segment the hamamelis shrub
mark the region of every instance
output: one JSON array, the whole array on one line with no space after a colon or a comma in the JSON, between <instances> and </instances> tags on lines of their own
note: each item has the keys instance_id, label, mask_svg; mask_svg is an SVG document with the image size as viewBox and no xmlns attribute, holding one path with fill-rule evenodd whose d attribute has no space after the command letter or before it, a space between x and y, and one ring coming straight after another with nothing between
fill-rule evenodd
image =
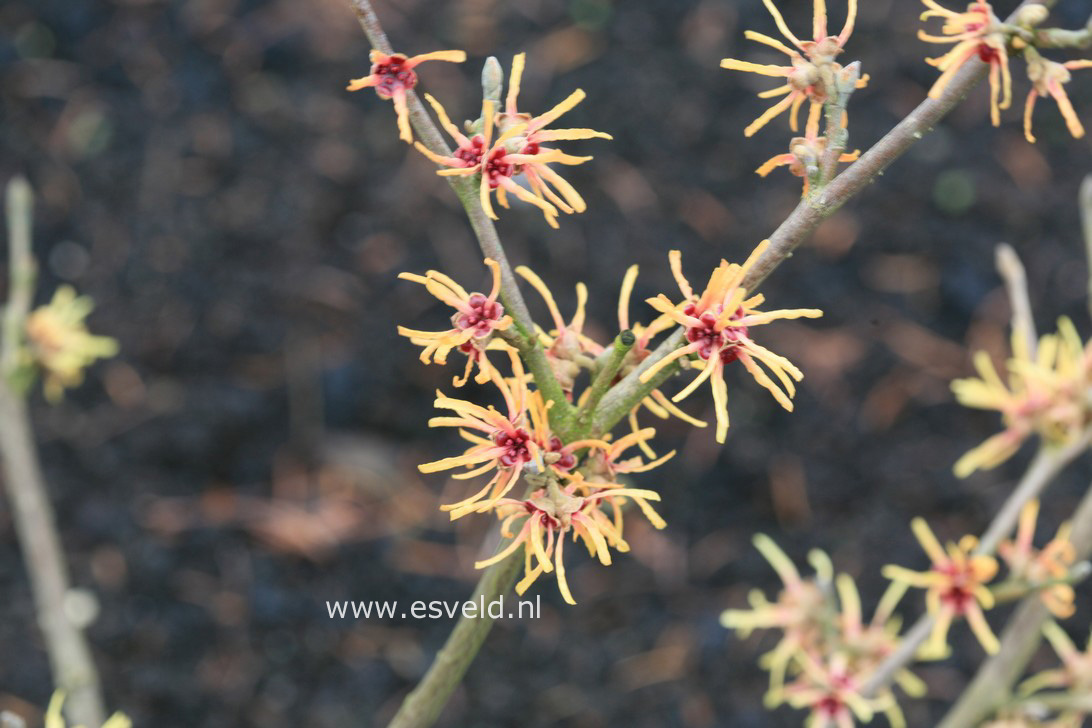
<instances>
[{"instance_id":1,"label":"hamamelis shrub","mask_svg":"<svg viewBox=\"0 0 1092 728\"><path fill-rule=\"evenodd\" d=\"M984 1L958 11L924 0L922 41L952 46L927 62L941 73L914 116L864 154L850 146L849 99L872 80L852 50L857 0L835 9L844 19L835 31L825 0L814 0L807 34L769 0L762 0L780 38L752 29L744 37L785 55L783 66L725 58L722 68L776 79L759 97L775 101L742 131L745 137L787 126L787 149L755 170L763 178L781 166L803 181L801 204L774 234L708 270L687 269L677 249L664 257L679 290L659 293L636 305L632 298L638 268L619 261L616 336L597 340L586 326L590 290L577 282L575 310L562 312L550 288L574 283L545 280L526 266L511 266L493 224L500 209L539 216L550 229L577 224L587 202L561 172L568 166L593 163L593 156L573 154L571 142L591 151L613 139L605 131L565 126L564 116L587 98L580 88L538 110L519 98L527 55L515 53L506 74L497 58L486 59L475 119L452 119L442 88L418 98L415 66L428 60L464 63L465 53L452 49L415 56L394 52L367 0L352 2L373 47L370 73L350 83L349 91L373 88L380 99L393 101L398 136L434 164L462 202L482 249L482 287L435 270L401 273L448 309L451 324L432 331L409 319L397 328L425 365L451 367L451 385L436 392L430 427L455 430L465 445L418 466L424 474L446 473L463 486L455 501L440 505L450 518L494 521L501 545L479 561L479 595L524 594L552 582L570 606L580 601L565 575L577 549L606 567L629 551L625 524L638 517L658 529L669 527L655 507L666 490L654 471L676 453L657 438L655 422L674 418L700 429L708 425L684 408L702 391L712 402L716 421L706 437L726 443L732 387L758 386L789 412L806 372L768 346L765 328L785 319L815 319L823 314L816 308L783 309L755 289L814 228L954 107L980 78L988 78L992 124L1012 105L1014 65L1024 63L1030 85L1024 114L1027 140L1037 98L1052 97L1075 138L1084 133L1063 84L1087 61L1046 58L1064 48L1092 44L1090 32L1051 28L1048 6L1027 2L1005 21ZM869 723L879 715L892 726L907 725L900 703L928 692L910 663L949 657L951 630L970 628L986 656L1006 656L994 615L997 604L1022 599L1061 621L1072 616L1092 536L1092 506L1084 507L1045 544L1036 538L1039 492L1092 438L1092 352L1066 318L1055 333L1038 339L1023 320L1014 325L1012 356L1000 374L986 353L975 357L978 376L953 382L954 395L964 406L1000 412L1004 430L954 464L958 477L1002 463L1028 440L1039 440L1041 456L983 536L941 533L912 513L905 520L928 558L882 569L891 584L868 620L855 582L818 549L808 557L815 574L806 578L769 536L753 539L784 585L773 599L755 590L748 609L734 604L721 616L723 625L740 633L775 632L776 645L758 661L771 675L765 705L797 707L812 728ZM430 726L486 637L489 619L461 620L422 682L406 699L391 726ZM1018 695L1039 696L1049 685L1078 694L1088 686L1084 660L1053 622L1021 630L1037 637L1044 628L1065 666L1032 678L1019 692L1010 684L982 699L971 691L955 705L973 704L974 718L945 725L979 725L1000 708L999 721L1028 713ZM542 301L549 318L536 323L523 294L529 287ZM926 615L909 629L896 611L910 602ZM1061 724L1080 712L1081 704L1058 707ZM733 367L749 377L727 377Z\"/></svg>"}]
</instances>

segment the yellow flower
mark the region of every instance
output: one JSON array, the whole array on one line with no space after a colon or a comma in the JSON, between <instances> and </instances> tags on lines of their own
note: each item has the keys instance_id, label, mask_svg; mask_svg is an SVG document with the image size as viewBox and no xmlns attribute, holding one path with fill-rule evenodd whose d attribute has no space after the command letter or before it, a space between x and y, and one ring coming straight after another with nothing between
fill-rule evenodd
<instances>
[{"instance_id":1,"label":"yellow flower","mask_svg":"<svg viewBox=\"0 0 1092 728\"><path fill-rule=\"evenodd\" d=\"M451 476L456 479L471 479L495 470L493 475L484 487L470 497L456 503L442 506L442 510L449 511L453 520L473 512L485 512L492 509L514 486L529 463L537 460L539 470L543 469L541 457L544 439L549 439L548 425L545 421L546 406L532 406L532 393L527 389L524 372L518 357L513 351L510 355L514 377L507 379L497 375L492 378L504 400L506 411L504 415L491 406L485 407L468 401L449 398L438 391L434 406L454 412L454 416L435 417L429 420L429 427L457 427L462 437L473 444L463 454L420 465L419 470L424 474L465 467L469 470Z\"/></svg>"},{"instance_id":2,"label":"yellow flower","mask_svg":"<svg viewBox=\"0 0 1092 728\"><path fill-rule=\"evenodd\" d=\"M984 616L983 610L994 607L994 597L985 585L993 579L998 569L997 561L992 556L972 553L978 542L974 536L966 535L957 543L949 543L945 551L923 518L915 518L910 525L923 548L933 563L929 572L915 572L897 565L884 566L883 573L885 577L909 586L926 589L927 610L935 619L931 635L919 654L924 658L940 658L947 654L947 635L953 618L961 616L966 618L972 630L988 654L995 654L999 648L999 644Z\"/></svg>"},{"instance_id":3,"label":"yellow flower","mask_svg":"<svg viewBox=\"0 0 1092 728\"><path fill-rule=\"evenodd\" d=\"M826 598L821 584L829 585L833 578L833 568L827 556L819 551L812 551L811 560L817 572L814 579L803 579L793 563L774 541L764 534L756 534L753 540L754 544L778 574L784 586L775 602L770 603L759 589L751 590L748 599L752 608L748 610L729 609L721 613L720 622L726 628L736 630L740 637L747 637L756 629L779 629L784 633L777 645L762 657L761 663L770 673L770 686L766 698L767 707L774 707L783 701L786 674L793 656L802 650L820 642L822 627L820 614L826 610Z\"/></svg>"},{"instance_id":4,"label":"yellow flower","mask_svg":"<svg viewBox=\"0 0 1092 728\"><path fill-rule=\"evenodd\" d=\"M61 286L55 293L50 303L31 312L25 324L30 358L43 369L45 397L52 402L60 401L64 389L80 385L83 380L83 371L97 359L113 357L119 352L116 339L89 334L84 321L93 309L93 301L87 296L77 296L72 286Z\"/></svg>"},{"instance_id":5,"label":"yellow flower","mask_svg":"<svg viewBox=\"0 0 1092 728\"><path fill-rule=\"evenodd\" d=\"M771 709L785 702L811 711L807 725L852 725L853 714L864 720L875 711L885 711L892 726L906 726L892 689L883 689L872 698L864 698L860 691L872 674L898 646L900 621L891 615L906 587L893 584L883 596L870 623L863 623L860 597L852 578L843 573L834 578L833 564L825 553L815 549L808 555L816 576L804 580L790 560L772 540L760 533L753 541L778 573L785 587L772 604L757 590L750 595L752 610L727 610L721 614L721 623L746 637L755 629L779 629L784 633L776 648L762 657L761 663L770 673L770 687L764 702ZM907 669L895 673L894 681L910 695L924 695L924 684ZM785 679L790 670L800 675L786 687Z\"/></svg>"},{"instance_id":6,"label":"yellow flower","mask_svg":"<svg viewBox=\"0 0 1092 728\"><path fill-rule=\"evenodd\" d=\"M1026 338L1015 330L1012 337L1013 356L1008 362L1009 382L1007 386L997 373L988 353L977 352L973 360L980 377L952 381L952 389L958 401L968 407L1000 411L1005 429L962 456L953 467L957 476L965 477L975 470L992 468L1010 458L1031 434L1037 434L1047 443L1054 446L1064 445L1080 434L1088 419L1085 392L1092 362L1071 321L1064 317L1059 319L1057 333L1041 337L1034 355L1029 351Z\"/></svg>"},{"instance_id":7,"label":"yellow flower","mask_svg":"<svg viewBox=\"0 0 1092 728\"><path fill-rule=\"evenodd\" d=\"M660 501L659 495L651 490L624 488L607 488L583 495L579 493L580 479L563 487L551 480L546 488L540 489L525 500L503 499L498 502L496 510L502 521L502 535L513 540L494 556L476 563L476 568L485 568L506 558L522 548L525 562L524 577L515 588L521 596L542 573L556 572L559 589L566 603L575 604L566 577L564 562L564 544L567 536L581 540L592 555L605 565L612 564L610 548L626 553L630 548L622 535L620 521L609 517L602 509L604 499L610 498L616 503L630 499L647 508L647 501ZM517 522L522 524L517 532L511 528Z\"/></svg>"},{"instance_id":8,"label":"yellow flower","mask_svg":"<svg viewBox=\"0 0 1092 728\"><path fill-rule=\"evenodd\" d=\"M738 359L758 383L767 389L786 410L793 410L791 398L795 393L794 381L800 381L803 375L791 362L756 343L751 337L751 328L779 319L816 318L823 314L818 309L800 309L765 311L757 310L766 298L759 294L750 297L741 284L745 275L767 248L769 241L762 241L743 265L730 264L724 259L714 271L700 296L695 293L681 271L681 259L679 251L672 251L669 257L673 274L684 297L680 303L674 304L663 294L646 302L686 329L687 344L668 355L644 372L640 380L647 381L665 366L681 358L696 354L701 371L690 384L672 399L677 402L686 397L708 378L711 384L717 419L716 441L725 442L729 423L727 408L727 388L723 376L724 366ZM780 387L756 363L763 363L781 383Z\"/></svg>"},{"instance_id":9,"label":"yellow flower","mask_svg":"<svg viewBox=\"0 0 1092 728\"><path fill-rule=\"evenodd\" d=\"M651 354L650 343L654 337L674 326L675 322L670 316L662 314L646 325L630 321L629 304L639 271L638 265L631 265L624 276L618 302L618 321L619 331L631 330L634 335L635 343L628 353L618 374L619 378L626 376ZM707 423L689 415L677 407L658 389L653 391L630 411L628 421L633 433L641 431L638 421L638 413L643 407L660 419L666 419L673 416L699 428L707 427ZM656 458L655 454L645 439L640 439L636 442L644 454L650 458Z\"/></svg>"},{"instance_id":10,"label":"yellow flower","mask_svg":"<svg viewBox=\"0 0 1092 728\"><path fill-rule=\"evenodd\" d=\"M1026 100L1024 115L1024 129L1026 139L1033 144L1036 140L1032 133L1032 116L1037 98L1050 96L1054 98L1073 138L1083 138L1085 131L1069 99L1063 85L1071 80L1070 70L1088 68L1092 67L1092 60L1081 60L1059 63L1044 58L1036 54L1029 56L1027 67L1028 76L1033 85Z\"/></svg>"},{"instance_id":11,"label":"yellow flower","mask_svg":"<svg viewBox=\"0 0 1092 728\"><path fill-rule=\"evenodd\" d=\"M867 699L862 695L863 681L859 675L852 672L849 655L840 651L821 658L806 652L800 652L794 657L801 670L800 676L784 690L785 702L797 709L809 709L809 716L805 723L806 728L852 728L855 724L855 719L865 723L871 722L876 710L887 708L894 700L889 692L880 698Z\"/></svg>"},{"instance_id":12,"label":"yellow flower","mask_svg":"<svg viewBox=\"0 0 1092 728\"><path fill-rule=\"evenodd\" d=\"M54 692L44 717L44 728L66 728L66 723L61 710L66 696L63 691L58 690ZM126 715L120 712L116 712L103 723L101 728L131 728L132 722ZM83 725L78 725L71 728L85 728Z\"/></svg>"},{"instance_id":13,"label":"yellow flower","mask_svg":"<svg viewBox=\"0 0 1092 728\"><path fill-rule=\"evenodd\" d=\"M436 51L409 57L399 53L388 55L376 50L371 50L370 55L372 66L368 76L352 80L347 87L347 91L357 91L369 87L374 88L379 98L392 100L395 107L401 139L408 143L413 142L405 93L416 86L418 79L414 68L422 62L433 60L461 63L465 61L466 53L460 50Z\"/></svg>"},{"instance_id":14,"label":"yellow flower","mask_svg":"<svg viewBox=\"0 0 1092 728\"><path fill-rule=\"evenodd\" d=\"M524 62L524 53L514 58L506 111L499 112L491 100L482 101L482 132L469 138L454 125L441 105L429 95L424 95L434 109L441 124L458 145L452 156L437 155L418 142L415 147L435 163L443 167L437 174L448 176L480 176L479 197L482 207L492 219L497 219L489 194L495 191L498 203L507 209L507 193L541 209L548 224L556 229L558 210L571 214L585 211L586 203L576 190L548 165L554 164L577 165L592 160L590 156L577 157L543 145L557 141L594 138L611 139L610 135L588 129L545 129L586 97L580 89L545 113L535 117L517 112L516 103ZM527 180L530 190L519 185L514 179L520 176Z\"/></svg>"},{"instance_id":15,"label":"yellow flower","mask_svg":"<svg viewBox=\"0 0 1092 728\"><path fill-rule=\"evenodd\" d=\"M1021 511L1015 539L999 544L998 552L1014 577L1026 581L1032 588L1041 588L1041 598L1051 612L1059 618L1067 618L1075 613L1075 592L1071 585L1061 582L1069 576L1069 570L1076 561L1076 550L1069 540L1070 524L1066 523L1059 528L1056 536L1041 549L1035 549L1032 544L1040 503L1034 500L1027 503Z\"/></svg>"},{"instance_id":16,"label":"yellow flower","mask_svg":"<svg viewBox=\"0 0 1092 728\"><path fill-rule=\"evenodd\" d=\"M745 37L773 48L789 56L790 66L756 64L732 59L723 59L720 64L723 68L785 79L785 85L760 93L760 99L784 97L746 128L744 134L749 137L786 110L790 110L790 130L798 131L798 109L805 101L809 101L809 126L813 121L816 125L822 106L835 90L835 73L842 67L833 60L841 53L853 30L857 7L857 0L849 0L847 20L838 36L828 34L825 0L815 0L813 16L813 40L802 41L792 33L771 0L763 0L781 33L794 47L787 46L780 41L755 31L745 31ZM867 83L867 76L858 82L858 89Z\"/></svg>"},{"instance_id":17,"label":"yellow flower","mask_svg":"<svg viewBox=\"0 0 1092 728\"><path fill-rule=\"evenodd\" d=\"M484 263L492 272L492 286L488 295L476 292L469 293L447 275L433 270L428 271L425 276L409 273L400 273L399 278L420 283L435 297L455 309L452 319L453 328L435 333L398 326L398 333L411 339L411 343L424 347L419 357L423 363L445 364L449 353L455 348L468 356L463 378L455 378L455 387L464 385L475 363L479 368L479 375L474 379L479 383L484 383L492 377L493 369L484 353L488 349L510 349L507 345L494 339L494 332L507 330L512 324L512 316L505 315L503 305L497 300L501 285L500 265L495 261L486 257Z\"/></svg>"},{"instance_id":18,"label":"yellow flower","mask_svg":"<svg viewBox=\"0 0 1092 728\"><path fill-rule=\"evenodd\" d=\"M936 36L919 30L918 37L923 41L935 43L956 43L951 50L938 58L926 59L927 63L939 69L942 73L929 92L929 96L935 99L939 97L957 71L967 62L976 56L991 67L989 71L991 121L994 126L1000 126L999 110L1009 108L1011 101L1011 78L1007 45L1007 35L989 3L979 0L968 5L967 10L961 13L946 9L933 0L922 0L928 9L922 13L921 19L925 20L931 17L943 17L942 35Z\"/></svg>"}]
</instances>

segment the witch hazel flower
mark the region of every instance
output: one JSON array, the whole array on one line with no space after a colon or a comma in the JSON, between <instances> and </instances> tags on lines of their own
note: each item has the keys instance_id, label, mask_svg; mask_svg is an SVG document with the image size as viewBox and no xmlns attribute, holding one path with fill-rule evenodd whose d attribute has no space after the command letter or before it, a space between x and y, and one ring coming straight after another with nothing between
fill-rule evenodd
<instances>
[{"instance_id":1,"label":"witch hazel flower","mask_svg":"<svg viewBox=\"0 0 1092 728\"><path fill-rule=\"evenodd\" d=\"M1026 100L1024 114L1024 130L1026 139L1031 143L1035 143L1036 139L1032 133L1032 118L1036 102L1040 98L1050 97L1055 100L1071 135L1078 139L1084 136L1085 131L1064 88L1064 84L1071 80L1071 70L1083 69L1092 67L1092 60L1079 60L1060 63L1044 58L1029 47L1024 52L1027 63L1027 73L1032 85Z\"/></svg>"},{"instance_id":2,"label":"witch hazel flower","mask_svg":"<svg viewBox=\"0 0 1092 728\"><path fill-rule=\"evenodd\" d=\"M799 677L784 689L785 702L795 708L809 710L809 715L805 722L806 728L853 728L857 721L869 723L877 710L887 708L893 701L893 697L888 693L878 698L866 699L863 694L864 681L856 674L852 672L850 656L840 651L828 656L816 655L806 652L799 653L794 657L801 670Z\"/></svg>"},{"instance_id":3,"label":"witch hazel flower","mask_svg":"<svg viewBox=\"0 0 1092 728\"><path fill-rule=\"evenodd\" d=\"M944 549L923 518L915 518L910 525L923 549L933 562L928 572L916 572L897 565L886 565L883 570L884 577L908 586L926 589L926 608L935 621L929 637L919 653L922 659L940 659L948 653L947 636L954 618L964 617L986 652L993 655L999 650L999 643L985 618L983 610L993 608L995 601L994 596L986 586L998 572L998 562L991 556L974 552L978 542L974 536L966 535L957 543L950 543Z\"/></svg>"},{"instance_id":4,"label":"witch hazel flower","mask_svg":"<svg viewBox=\"0 0 1092 728\"><path fill-rule=\"evenodd\" d=\"M687 343L652 366L641 375L641 381L646 382L662 369L678 359L695 356L701 372L673 400L678 403L706 380L710 381L717 418L716 441L725 442L729 421L727 406L727 387L723 375L724 367L738 360L757 382L769 391L786 410L793 411L794 381L800 381L804 375L791 362L761 346L752 337L751 329L778 319L815 318L823 316L819 309L790 309L762 311L757 308L766 300L762 293L750 297L742 284L745 275L770 245L768 239L758 245L744 264L730 264L724 259L712 274L703 292L697 295L681 272L681 256L679 251L671 251L669 258L673 274L683 295L683 300L676 305L664 294L646 300L650 305L685 328ZM766 366L778 381L780 386L759 366L759 362Z\"/></svg>"},{"instance_id":5,"label":"witch hazel flower","mask_svg":"<svg viewBox=\"0 0 1092 728\"><path fill-rule=\"evenodd\" d=\"M1026 582L1031 588L1038 589L1045 605L1057 618L1068 618L1075 613L1075 593L1073 587L1065 581L1070 577L1070 570L1076 561L1076 549L1069 539L1070 523L1064 523L1053 538L1039 550L1032 545L1039 509L1039 502L1034 500L1028 502L1021 511L1015 537L1000 544L997 551L1005 562L1013 578Z\"/></svg>"},{"instance_id":6,"label":"witch hazel flower","mask_svg":"<svg viewBox=\"0 0 1092 728\"><path fill-rule=\"evenodd\" d=\"M357 91L366 88L374 88L377 95L382 99L391 100L396 108L400 138L407 143L413 142L406 96L417 84L418 78L414 69L421 63L432 60L462 63L466 58L466 52L459 50L436 51L409 57L401 53L385 54L377 50L372 50L369 55L372 65L369 75L350 81L347 91Z\"/></svg>"},{"instance_id":7,"label":"witch hazel flower","mask_svg":"<svg viewBox=\"0 0 1092 728\"><path fill-rule=\"evenodd\" d=\"M501 284L500 265L487 257L484 262L492 273L492 285L488 294L477 292L469 293L449 276L434 270L427 271L424 276L406 272L400 274L399 278L422 284L431 295L456 310L451 319L453 328L436 332L417 330L402 326L397 327L399 334L410 338L412 343L423 347L419 359L427 365L433 361L441 365L446 364L447 358L452 350L459 350L468 357L463 377L455 379L455 386L464 385L476 363L479 369L478 383L484 383L490 379L493 370L484 352L489 348L510 348L493 338L495 333L507 330L512 324L512 317L505 314L503 305L498 300Z\"/></svg>"},{"instance_id":8,"label":"witch hazel flower","mask_svg":"<svg viewBox=\"0 0 1092 728\"><path fill-rule=\"evenodd\" d=\"M857 9L856 0L849 0L846 23L837 36L828 33L825 0L815 0L813 15L813 39L801 40L790 30L772 0L762 0L783 36L792 44L791 48L778 40L751 30L745 31L745 37L786 54L789 58L789 66L759 64L732 59L723 59L720 64L722 68L784 79L786 84L758 94L763 99L784 97L748 126L744 133L748 138L788 109L791 131L798 132L798 111L805 102L810 103L809 116L817 117L824 103L836 93L836 73L842 68L834 59L841 54L853 30ZM860 80L856 86L863 87L867 82L867 77Z\"/></svg>"},{"instance_id":9,"label":"witch hazel flower","mask_svg":"<svg viewBox=\"0 0 1092 728\"><path fill-rule=\"evenodd\" d=\"M634 344L626 356L617 376L621 378L629 374L651 354L650 343L653 338L676 325L670 316L662 314L646 325L631 321L629 309L633 291L640 268L635 264L627 268L620 291L617 310L619 331L631 331L634 336ZM673 416L695 427L704 428L707 423L688 414L675 405L661 390L655 389L629 412L627 419L632 433L642 431L638 421L638 414L643 407L660 419L665 420ZM648 444L648 439L637 439L637 445L648 458L656 458L655 453Z\"/></svg>"},{"instance_id":10,"label":"witch hazel flower","mask_svg":"<svg viewBox=\"0 0 1092 728\"><path fill-rule=\"evenodd\" d=\"M989 3L979 0L968 5L965 13L946 9L933 0L922 0L928 9L920 15L922 20L940 16L944 21L939 37L919 29L918 38L926 42L947 44L954 43L954 47L942 56L925 61L943 72L929 91L930 98L938 99L957 71L976 56L989 65L990 105L991 122L995 126L1000 126L1000 111L1011 106L1011 78L1007 45L1009 36Z\"/></svg>"},{"instance_id":11,"label":"witch hazel flower","mask_svg":"<svg viewBox=\"0 0 1092 728\"><path fill-rule=\"evenodd\" d=\"M867 681L892 653L896 651L900 643L901 620L894 615L894 610L908 588L906 584L893 582L881 598L870 622L864 623L859 593L853 579L848 574L839 574L835 581L839 607L838 622L839 629L834 640L849 658L849 666L860 682ZM892 689L888 686L877 693L877 708L885 713L891 726L905 726L906 722ZM892 681L911 697L922 697L928 692L925 683L905 666L894 673Z\"/></svg>"},{"instance_id":12,"label":"witch hazel flower","mask_svg":"<svg viewBox=\"0 0 1092 728\"><path fill-rule=\"evenodd\" d=\"M465 467L466 471L453 474L453 478L460 480L471 479L492 472L492 476L485 486L464 500L440 507L454 520L473 512L487 512L514 487L523 472L535 460L535 470L541 470L541 438L536 436L536 428L528 409L529 393L520 359L513 353L511 357L514 377L510 378L495 377L494 381L504 400L506 410L503 414L491 406L485 407L468 401L450 398L437 391L435 407L452 411L454 415L435 417L429 420L429 427L457 427L462 436L473 444L463 454L420 465L418 469L424 474Z\"/></svg>"},{"instance_id":13,"label":"witch hazel flower","mask_svg":"<svg viewBox=\"0 0 1092 728\"><path fill-rule=\"evenodd\" d=\"M790 559L773 540L764 534L756 534L752 542L781 578L783 587L774 602L770 602L760 590L752 590L749 595L750 610L727 609L720 615L720 624L726 628L734 630L744 639L757 629L779 629L784 633L777 645L760 660L770 674L770 686L766 698L767 707L774 707L783 701L786 675L793 657L799 652L821 640L823 615L828 608L826 592L833 578L833 567L826 555L816 550L811 553L812 564L816 570L815 578L804 579Z\"/></svg>"},{"instance_id":14,"label":"witch hazel flower","mask_svg":"<svg viewBox=\"0 0 1092 728\"><path fill-rule=\"evenodd\" d=\"M26 358L42 372L44 393L48 401L57 402L62 398L65 389L78 386L83 382L85 370L97 360L115 356L118 352L118 342L113 338L94 335L88 331L85 320L95 306L88 296L79 296L71 286L60 286L49 303L36 309L29 314L25 324L27 343Z\"/></svg>"},{"instance_id":15,"label":"witch hazel flower","mask_svg":"<svg viewBox=\"0 0 1092 728\"><path fill-rule=\"evenodd\" d=\"M957 400L965 407L1000 411L1005 429L963 455L953 466L957 477L965 477L976 470L993 468L1011 457L1031 435L1038 434L1045 444L1054 447L1064 446L1079 437L1091 417L1085 394L1092 372L1092 351L1083 344L1073 324L1067 317L1058 320L1058 332L1041 337L1033 353L1022 333L1014 330L1012 338L1013 357L1007 362L1008 383L999 376L988 354L980 351L975 354L974 363L979 377L954 380L951 386Z\"/></svg>"},{"instance_id":16,"label":"witch hazel flower","mask_svg":"<svg viewBox=\"0 0 1092 728\"><path fill-rule=\"evenodd\" d=\"M587 205L575 188L551 168L550 164L579 165L591 160L591 156L574 156L544 145L556 141L595 138L611 139L610 135L588 129L549 129L545 128L579 103L586 95L579 89L544 114L532 117L517 110L516 104L523 67L523 53L514 60L509 93L504 111L498 110L493 100L483 100L480 132L469 137L452 124L443 107L431 96L425 94L441 124L458 145L452 156L439 155L418 142L415 147L436 164L448 168L437 171L442 176L480 176L479 199L483 208L492 219L498 219L491 201L491 194L495 192L498 204L508 208L507 195L512 195L539 208L550 226L556 228L559 211L571 214L584 211ZM522 176L527 182L529 190L513 180Z\"/></svg>"},{"instance_id":17,"label":"witch hazel flower","mask_svg":"<svg viewBox=\"0 0 1092 728\"><path fill-rule=\"evenodd\" d=\"M481 569L504 560L521 549L524 553L524 577L516 584L516 592L521 595L544 573L556 573L558 588L567 603L576 605L567 580L564 559L564 545L567 537L583 542L589 553L606 566L612 563L610 548L626 553L629 547L615 523L602 509L603 500L609 497L619 500L632 499L638 502L659 501L661 497L653 491L629 488L608 489L585 495L580 494L577 481L563 486L551 478L545 488L540 489L524 500L502 499L497 503L496 512L501 520L502 535L513 540L492 557L476 563L475 567ZM520 526L516 532L513 527L517 522Z\"/></svg>"},{"instance_id":18,"label":"witch hazel flower","mask_svg":"<svg viewBox=\"0 0 1092 728\"><path fill-rule=\"evenodd\" d=\"M564 164L580 164L593 158L570 156L550 147L542 146L559 141L571 141L597 138L608 140L614 139L610 134L586 128L547 129L548 126L582 102L587 94L581 89L575 90L564 100L543 114L536 116L518 111L518 100L526 58L526 53L514 55L504 110L497 118L498 127L503 130L512 125L527 124L523 136L523 145L519 151L524 154L540 155ZM586 210L586 203L573 187L545 164L533 164L524 166L523 174L535 195L549 200L567 214ZM550 185L558 189L556 194Z\"/></svg>"},{"instance_id":19,"label":"witch hazel flower","mask_svg":"<svg viewBox=\"0 0 1092 728\"><path fill-rule=\"evenodd\" d=\"M508 208L507 193L541 209L550 227L556 227L557 207L533 194L512 179L522 169L522 165L543 162L532 155L520 154L513 150L523 146L516 140L525 129L524 125L512 126L495 136L495 109L492 101L482 101L482 132L469 138L452 123L438 102L426 93L425 98L433 107L442 125L459 145L451 157L436 154L419 142L414 146L436 164L448 167L437 172L441 176L479 176L479 202L491 219L498 219L491 202L491 194L495 192L499 205Z\"/></svg>"}]
</instances>

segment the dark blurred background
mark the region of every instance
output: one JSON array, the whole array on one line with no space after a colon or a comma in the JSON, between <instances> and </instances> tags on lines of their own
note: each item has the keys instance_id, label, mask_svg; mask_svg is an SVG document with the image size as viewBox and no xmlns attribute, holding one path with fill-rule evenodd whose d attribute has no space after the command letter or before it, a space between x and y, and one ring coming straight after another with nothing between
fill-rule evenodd
<instances>
[{"instance_id":1,"label":"dark blurred background","mask_svg":"<svg viewBox=\"0 0 1092 728\"><path fill-rule=\"evenodd\" d=\"M455 451L456 439L425 427L435 387L447 387L454 370L423 367L395 325L438 326L448 314L416 285L395 279L399 271L438 267L473 289L483 281L481 257L456 199L426 160L397 139L392 108L370 93L346 94L346 80L366 73L368 46L348 5L340 0L6 1L0 7L0 180L25 172L38 192L35 248L44 268L40 300L63 281L96 298L93 329L120 339L123 355L94 369L86 385L52 409L35 396L35 423L75 583L97 594L102 612L89 632L110 703L146 726L382 726L453 626L449 621L330 620L324 602L337 599L463 600L470 592L486 517L451 524L437 509L467 487L415 472L417 464ZM1089 165L1088 142L1071 140L1052 101L1039 103L1034 147L1023 141L1017 107L998 130L988 127L986 90L980 90L812 238L762 289L775 307L821 306L823 320L767 326L760 341L797 362L807 374L790 415L736 367L729 374L732 427L726 447L678 422L654 423L677 458L638 481L663 493L664 532L630 518L631 553L605 569L572 550L570 576L579 606L565 606L551 579L541 579L542 619L500 622L445 713L444 726L796 726L803 714L761 709L766 677L755 664L773 637L740 640L717 625L721 609L744 606L749 588L778 589L774 573L749 544L755 531L770 533L798 563L816 546L859 580L868 614L885 585L878 572L888 562L925 566L908 521L923 514L943 539L981 530L1020 472L1031 449L998 470L959 481L950 472L955 458L999 428L997 416L956 407L947 382L970 372L969 349L1005 350L1008 307L992 264L995 244L1010 241L1024 258L1040 327L1068 313L1087 336L1086 275L1075 196ZM768 105L753 96L771 82L717 68L723 56L772 63L777 55L742 39L744 28L777 34L759 0L459 0L379 2L376 8L398 50L467 49L467 64L426 64L420 80L458 118L476 115L483 58L529 52L520 107L541 112L580 86L589 96L565 124L609 131L616 140L571 143L596 160L566 173L590 205L553 232L525 205L504 213L498 227L511 259L539 271L569 313L576 279L591 286L590 331L602 341L613 336L615 299L625 266L641 263L633 314L647 319L644 297L674 290L665 255L677 246L694 281L723 257L740 261L797 203L800 181L781 169L762 181L751 171L789 143L783 117L748 141L741 130ZM873 82L851 100L851 146L866 148L920 101L937 73L921 61L937 49L916 40L918 2L867 0L845 59L860 59ZM50 696L50 676L8 510L0 506L0 707L35 716ZM911 726L931 725L981 659L981 650L960 626L953 659L919 668L931 697L904 703ZM1052 532L1087 486L1092 470L1084 461L1054 486L1041 523ZM1054 17L1070 28L1085 23L1092 2L1063 0ZM1077 72L1068 90L1088 123L1092 74ZM792 28L810 28L810 3L781 3ZM685 408L713 420L705 388ZM922 611L919 593L903 602L908 620ZM845 7L831 2L832 28L840 27ZM1016 70L1016 107L1028 86Z\"/></svg>"}]
</instances>

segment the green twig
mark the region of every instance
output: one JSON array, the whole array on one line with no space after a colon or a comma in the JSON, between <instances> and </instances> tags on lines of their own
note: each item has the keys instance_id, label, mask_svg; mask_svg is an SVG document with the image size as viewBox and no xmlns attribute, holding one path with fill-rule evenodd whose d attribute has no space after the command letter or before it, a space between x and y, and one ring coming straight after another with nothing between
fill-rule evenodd
<instances>
[{"instance_id":1,"label":"green twig","mask_svg":"<svg viewBox=\"0 0 1092 728\"><path fill-rule=\"evenodd\" d=\"M581 435L586 436L589 432L593 417L603 397L611 387L628 354L636 342L636 338L633 332L627 329L617 336L609 350L609 354L604 362L600 364L591 385L589 394L578 415L578 423ZM606 431L600 431L595 434L602 434Z\"/></svg>"},{"instance_id":2,"label":"green twig","mask_svg":"<svg viewBox=\"0 0 1092 728\"><path fill-rule=\"evenodd\" d=\"M387 728L426 728L434 724L454 689L458 686L489 633L494 620L486 614L471 618L462 616L419 683L407 696ZM485 569L475 590L473 601L484 599L485 605L512 591L523 562L517 553Z\"/></svg>"}]
</instances>

